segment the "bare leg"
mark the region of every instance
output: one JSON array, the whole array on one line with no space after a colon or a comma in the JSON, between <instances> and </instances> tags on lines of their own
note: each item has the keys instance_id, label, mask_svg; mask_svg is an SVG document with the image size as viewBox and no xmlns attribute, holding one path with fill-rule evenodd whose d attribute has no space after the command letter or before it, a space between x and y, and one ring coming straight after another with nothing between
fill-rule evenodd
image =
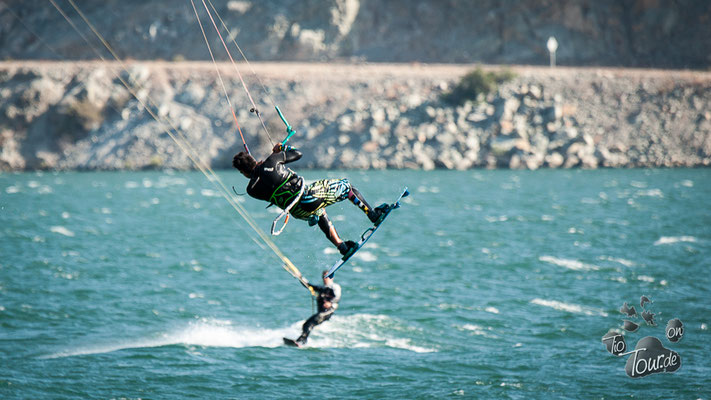
<instances>
[{"instance_id":1,"label":"bare leg","mask_svg":"<svg viewBox=\"0 0 711 400\"><path fill-rule=\"evenodd\" d=\"M332 223L329 219L325 211L320 217L318 223L319 227L333 245L337 247L343 243L343 240L341 239Z\"/></svg>"}]
</instances>

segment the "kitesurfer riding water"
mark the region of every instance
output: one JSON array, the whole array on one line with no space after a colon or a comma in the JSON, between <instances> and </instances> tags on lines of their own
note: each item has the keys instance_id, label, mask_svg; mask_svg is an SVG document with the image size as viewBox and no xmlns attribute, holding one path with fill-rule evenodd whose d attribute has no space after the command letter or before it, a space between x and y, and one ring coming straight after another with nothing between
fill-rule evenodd
<instances>
[{"instance_id":1,"label":"kitesurfer riding water","mask_svg":"<svg viewBox=\"0 0 711 400\"><path fill-rule=\"evenodd\" d=\"M317 300L317 308L318 312L312 315L302 326L302 334L294 341L299 345L304 345L307 341L310 333L314 327L330 319L338 307L338 303L341 297L341 286L333 282L333 278L328 276L328 271L323 271L323 286L307 284L316 294Z\"/></svg>"},{"instance_id":2,"label":"kitesurfer riding water","mask_svg":"<svg viewBox=\"0 0 711 400\"><path fill-rule=\"evenodd\" d=\"M312 226L317 224L334 246L346 257L358 248L356 242L342 240L327 215L325 207L347 199L360 208L376 226L382 221L387 213L389 205L385 204L373 209L356 188L351 185L348 179L322 179L307 185L301 177L284 165L299 160L302 156L301 152L295 148L278 143L273 149L273 153L263 161L257 162L248 152L240 152L233 157L233 166L250 180L246 190L250 196L276 205L284 210L289 209L289 213L297 219L306 220Z\"/></svg>"}]
</instances>

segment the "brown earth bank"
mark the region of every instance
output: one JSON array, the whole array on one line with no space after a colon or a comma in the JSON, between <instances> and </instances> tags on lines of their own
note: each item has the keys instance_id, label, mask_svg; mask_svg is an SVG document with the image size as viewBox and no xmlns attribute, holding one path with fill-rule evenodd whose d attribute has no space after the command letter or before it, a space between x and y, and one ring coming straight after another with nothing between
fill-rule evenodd
<instances>
[{"instance_id":1,"label":"brown earth bank","mask_svg":"<svg viewBox=\"0 0 711 400\"><path fill-rule=\"evenodd\" d=\"M284 63L219 64L219 76L212 63L188 62L61 62L20 61L0 63L0 170L58 169L63 170L107 170L161 168L194 169L192 158L215 168L229 168L232 155L243 147L220 81L221 76L247 143L257 158L268 154L272 144L285 138L285 127L272 108L277 103L297 132L289 142L304 152L300 168L411 168L428 169L513 168L694 167L711 165L711 73L696 71L594 68L556 68L517 66L480 66L484 72L511 71L514 77L476 100L454 106L441 100L476 65ZM243 87L238 71L242 76L265 122L262 126Z\"/></svg>"}]
</instances>

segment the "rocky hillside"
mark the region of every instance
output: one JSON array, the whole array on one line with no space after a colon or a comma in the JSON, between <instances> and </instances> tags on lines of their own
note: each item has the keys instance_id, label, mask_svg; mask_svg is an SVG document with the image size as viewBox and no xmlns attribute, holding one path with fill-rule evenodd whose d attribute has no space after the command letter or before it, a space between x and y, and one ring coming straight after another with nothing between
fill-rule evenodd
<instances>
[{"instance_id":1,"label":"rocky hillside","mask_svg":"<svg viewBox=\"0 0 711 400\"><path fill-rule=\"evenodd\" d=\"M306 153L299 165L317 168L439 168L462 169L485 167L527 168L711 166L711 73L649 70L512 68L515 77L477 101L453 107L440 99L472 67L459 65L389 65L258 63L252 65L268 92L262 91L251 73L245 78L266 120L269 136L251 111L249 102L231 65L220 66L248 144L257 157L267 155L272 143L284 138L284 126L273 111L270 98L279 105L298 132L290 142ZM115 63L90 62L80 63L16 62L0 64L0 170L192 168L192 163L171 137L177 137L212 167L229 168L232 155L242 147L212 63L130 63L127 71ZM127 83L139 103L118 77Z\"/></svg>"},{"instance_id":2,"label":"rocky hillside","mask_svg":"<svg viewBox=\"0 0 711 400\"><path fill-rule=\"evenodd\" d=\"M472 0L213 0L215 8L247 55L253 61L345 61L513 64L543 65L548 63L547 38L554 35L560 43L556 57L560 66L610 66L707 69L711 64L711 2L694 0L530 0L524 1ZM190 0L75 0L78 7L117 50L121 58L145 60L210 60ZM54 2L92 43L88 45L48 0L0 1L0 59L86 60L99 58L93 48L104 49L67 1ZM214 49L222 47L211 27L202 0L194 0ZM219 50L218 59L227 60Z\"/></svg>"}]
</instances>

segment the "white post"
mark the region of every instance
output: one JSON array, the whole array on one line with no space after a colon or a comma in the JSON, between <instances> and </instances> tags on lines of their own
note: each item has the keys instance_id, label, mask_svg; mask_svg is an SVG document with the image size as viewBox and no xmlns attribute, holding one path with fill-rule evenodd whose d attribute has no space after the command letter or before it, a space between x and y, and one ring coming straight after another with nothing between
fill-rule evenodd
<instances>
[{"instance_id":1,"label":"white post","mask_svg":"<svg viewBox=\"0 0 711 400\"><path fill-rule=\"evenodd\" d=\"M556 63L555 54L556 56L556 51L558 47L558 43L556 39L552 36L548 38L547 45L550 57L550 66L551 68L555 67Z\"/></svg>"}]
</instances>

